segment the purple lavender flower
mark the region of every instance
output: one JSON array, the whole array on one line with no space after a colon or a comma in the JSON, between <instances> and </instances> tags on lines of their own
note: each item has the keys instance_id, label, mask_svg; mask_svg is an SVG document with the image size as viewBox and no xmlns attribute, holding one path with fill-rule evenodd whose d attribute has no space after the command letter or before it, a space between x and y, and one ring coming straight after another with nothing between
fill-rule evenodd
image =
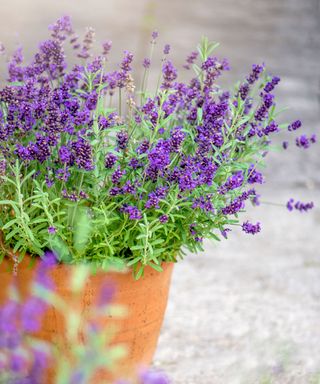
<instances>
[{"instance_id":1,"label":"purple lavender flower","mask_svg":"<svg viewBox=\"0 0 320 384\"><path fill-rule=\"evenodd\" d=\"M99 292L98 305L100 307L102 307L110 304L115 295L115 287L109 282L107 282L103 284Z\"/></svg>"},{"instance_id":2,"label":"purple lavender flower","mask_svg":"<svg viewBox=\"0 0 320 384\"><path fill-rule=\"evenodd\" d=\"M240 85L239 90L239 94L242 100L245 100L247 97L249 93L250 89L250 88L248 83L244 83Z\"/></svg>"},{"instance_id":3,"label":"purple lavender flower","mask_svg":"<svg viewBox=\"0 0 320 384\"><path fill-rule=\"evenodd\" d=\"M310 143L309 140L306 135L301 135L300 137L296 138L296 145L297 147L306 149L310 147Z\"/></svg>"},{"instance_id":4,"label":"purple lavender flower","mask_svg":"<svg viewBox=\"0 0 320 384\"><path fill-rule=\"evenodd\" d=\"M255 189L251 189L247 191L242 193L241 195L236 198L228 205L222 209L222 213L225 215L229 215L234 214L243 209L245 204L244 203L246 199L253 198L256 194Z\"/></svg>"},{"instance_id":5,"label":"purple lavender flower","mask_svg":"<svg viewBox=\"0 0 320 384\"><path fill-rule=\"evenodd\" d=\"M228 232L232 231L230 230L232 229L226 228L221 230L220 231L222 236L226 239L228 238Z\"/></svg>"},{"instance_id":6,"label":"purple lavender flower","mask_svg":"<svg viewBox=\"0 0 320 384\"><path fill-rule=\"evenodd\" d=\"M216 68L219 62L218 58L209 56L203 63L202 62L201 68L206 71L207 71L212 68Z\"/></svg>"},{"instance_id":7,"label":"purple lavender flower","mask_svg":"<svg viewBox=\"0 0 320 384\"><path fill-rule=\"evenodd\" d=\"M314 208L314 203L312 202L305 203L298 201L294 202L296 201L292 198L287 202L287 209L290 211L297 210L301 212L306 212Z\"/></svg>"},{"instance_id":8,"label":"purple lavender flower","mask_svg":"<svg viewBox=\"0 0 320 384\"><path fill-rule=\"evenodd\" d=\"M17 351L16 351L12 353L10 357L10 368L14 373L21 374L26 371L26 370L28 363L26 356L24 354L20 353Z\"/></svg>"},{"instance_id":9,"label":"purple lavender flower","mask_svg":"<svg viewBox=\"0 0 320 384\"><path fill-rule=\"evenodd\" d=\"M88 59L90 56L90 50L93 44L95 35L95 32L93 28L87 28L86 33L84 37L80 52L76 55L80 58L84 59Z\"/></svg>"},{"instance_id":10,"label":"purple lavender flower","mask_svg":"<svg viewBox=\"0 0 320 384\"><path fill-rule=\"evenodd\" d=\"M130 194L134 195L136 193L136 189L134 185L133 185L131 181L126 181L126 182L122 188L121 191L124 194Z\"/></svg>"},{"instance_id":11,"label":"purple lavender flower","mask_svg":"<svg viewBox=\"0 0 320 384\"><path fill-rule=\"evenodd\" d=\"M125 175L126 171L125 170L121 170L120 168L121 167L117 168L114 172L111 177L112 181L113 184L118 185L120 182L121 178Z\"/></svg>"},{"instance_id":12,"label":"purple lavender flower","mask_svg":"<svg viewBox=\"0 0 320 384\"><path fill-rule=\"evenodd\" d=\"M99 116L98 122L99 124L100 129L104 130L105 129L112 127L115 125L115 120L117 116L114 112L110 114L107 117L103 116Z\"/></svg>"},{"instance_id":13,"label":"purple lavender flower","mask_svg":"<svg viewBox=\"0 0 320 384\"><path fill-rule=\"evenodd\" d=\"M267 94L268 93L272 92L276 85L280 82L280 78L277 76L275 76L265 85L264 90Z\"/></svg>"},{"instance_id":14,"label":"purple lavender flower","mask_svg":"<svg viewBox=\"0 0 320 384\"><path fill-rule=\"evenodd\" d=\"M253 164L249 167L248 172L248 183L251 184L257 183L261 184L265 181L264 180L262 173L256 170L254 165Z\"/></svg>"},{"instance_id":15,"label":"purple lavender flower","mask_svg":"<svg viewBox=\"0 0 320 384\"><path fill-rule=\"evenodd\" d=\"M86 102L86 106L89 111L95 110L97 105L98 99L98 95L95 90L88 95Z\"/></svg>"},{"instance_id":16,"label":"purple lavender flower","mask_svg":"<svg viewBox=\"0 0 320 384\"><path fill-rule=\"evenodd\" d=\"M69 16L64 16L60 18L55 22L55 23L49 26L49 30L52 30L51 35L53 39L58 39L56 40L64 41L68 35L69 36L74 33L73 32L72 26L71 24L71 20Z\"/></svg>"},{"instance_id":17,"label":"purple lavender flower","mask_svg":"<svg viewBox=\"0 0 320 384\"><path fill-rule=\"evenodd\" d=\"M167 187L158 187L155 191L151 192L148 196L148 199L146 203L145 202L145 206L147 209L154 208L160 208L159 203L161 199L164 199L167 193Z\"/></svg>"},{"instance_id":18,"label":"purple lavender flower","mask_svg":"<svg viewBox=\"0 0 320 384\"><path fill-rule=\"evenodd\" d=\"M133 54L128 51L124 51L124 57L120 65L120 67L122 71L127 72L131 71L131 66L133 59Z\"/></svg>"},{"instance_id":19,"label":"purple lavender flower","mask_svg":"<svg viewBox=\"0 0 320 384\"><path fill-rule=\"evenodd\" d=\"M289 142L287 141L283 141L282 145L283 149L287 150L286 149L288 148L289 144Z\"/></svg>"},{"instance_id":20,"label":"purple lavender flower","mask_svg":"<svg viewBox=\"0 0 320 384\"><path fill-rule=\"evenodd\" d=\"M150 150L149 151L148 156L149 162L151 167L156 169L158 170L162 170L167 167L170 163L170 154L171 144L170 142L166 140L160 139L155 146L155 147Z\"/></svg>"},{"instance_id":21,"label":"purple lavender flower","mask_svg":"<svg viewBox=\"0 0 320 384\"><path fill-rule=\"evenodd\" d=\"M109 54L112 47L112 41L107 41L102 44L103 50L102 55L105 57L107 57Z\"/></svg>"},{"instance_id":22,"label":"purple lavender flower","mask_svg":"<svg viewBox=\"0 0 320 384\"><path fill-rule=\"evenodd\" d=\"M271 121L270 124L265 127L262 131L264 134L268 136L271 133L278 132L279 130L279 128L277 124L273 121Z\"/></svg>"},{"instance_id":23,"label":"purple lavender flower","mask_svg":"<svg viewBox=\"0 0 320 384\"><path fill-rule=\"evenodd\" d=\"M132 169L137 169L142 167L143 165L143 163L138 160L139 159L133 157L133 159L132 157L128 164Z\"/></svg>"},{"instance_id":24,"label":"purple lavender flower","mask_svg":"<svg viewBox=\"0 0 320 384\"><path fill-rule=\"evenodd\" d=\"M251 84L255 83L259 78L264 69L264 65L254 64L252 66L252 71L247 78L247 82L248 80L249 84Z\"/></svg>"},{"instance_id":25,"label":"purple lavender flower","mask_svg":"<svg viewBox=\"0 0 320 384\"><path fill-rule=\"evenodd\" d=\"M302 126L302 124L300 120L297 120L295 121L288 126L288 131L294 131L298 129Z\"/></svg>"},{"instance_id":26,"label":"purple lavender flower","mask_svg":"<svg viewBox=\"0 0 320 384\"><path fill-rule=\"evenodd\" d=\"M6 173L7 161L5 159L1 159L3 160L0 160L0 176L4 176ZM1 183L1 179L0 181Z\"/></svg>"},{"instance_id":27,"label":"purple lavender flower","mask_svg":"<svg viewBox=\"0 0 320 384\"><path fill-rule=\"evenodd\" d=\"M153 31L151 35L152 39L152 42L156 42L154 41L158 38L159 34L158 31L154 30L156 31Z\"/></svg>"},{"instance_id":28,"label":"purple lavender flower","mask_svg":"<svg viewBox=\"0 0 320 384\"><path fill-rule=\"evenodd\" d=\"M171 151L175 152L179 152L179 150L183 141L184 141L186 135L185 134L182 130L182 127L176 127L175 129L171 130L170 135L170 137Z\"/></svg>"},{"instance_id":29,"label":"purple lavender flower","mask_svg":"<svg viewBox=\"0 0 320 384\"><path fill-rule=\"evenodd\" d=\"M123 130L119 132L118 132L116 136L117 140L118 147L123 150L126 149L129 137L127 131Z\"/></svg>"},{"instance_id":30,"label":"purple lavender flower","mask_svg":"<svg viewBox=\"0 0 320 384\"><path fill-rule=\"evenodd\" d=\"M7 333L14 333L15 331L16 322L18 318L19 311L19 307L17 302L10 300L1 308L0 309L0 332Z\"/></svg>"},{"instance_id":31,"label":"purple lavender flower","mask_svg":"<svg viewBox=\"0 0 320 384\"><path fill-rule=\"evenodd\" d=\"M79 198L82 199L88 199L89 196L88 195L85 191L81 190L79 193Z\"/></svg>"},{"instance_id":32,"label":"purple lavender flower","mask_svg":"<svg viewBox=\"0 0 320 384\"><path fill-rule=\"evenodd\" d=\"M207 212L214 212L214 208L211 199L211 195L205 195L207 196L203 196L194 199L192 206L193 209L199 208Z\"/></svg>"},{"instance_id":33,"label":"purple lavender flower","mask_svg":"<svg viewBox=\"0 0 320 384\"><path fill-rule=\"evenodd\" d=\"M219 190L218 190L220 194L224 194L231 190L233 190L242 186L244 181L244 175L242 171L237 171L236 173L229 177L225 183L220 187L219 186Z\"/></svg>"},{"instance_id":34,"label":"purple lavender flower","mask_svg":"<svg viewBox=\"0 0 320 384\"><path fill-rule=\"evenodd\" d=\"M45 303L42 300L35 297L32 297L26 301L23 305L21 309L21 324L24 330L28 332L35 332L39 330L41 323L41 318L45 311L47 307Z\"/></svg>"},{"instance_id":35,"label":"purple lavender flower","mask_svg":"<svg viewBox=\"0 0 320 384\"><path fill-rule=\"evenodd\" d=\"M145 69L148 69L150 67L151 63L150 59L148 58L144 58L144 59L142 64Z\"/></svg>"},{"instance_id":36,"label":"purple lavender flower","mask_svg":"<svg viewBox=\"0 0 320 384\"><path fill-rule=\"evenodd\" d=\"M176 80L177 76L177 71L170 60L166 60L164 63L162 68L163 78L162 88L167 89L169 89L172 85L173 81Z\"/></svg>"},{"instance_id":37,"label":"purple lavender flower","mask_svg":"<svg viewBox=\"0 0 320 384\"><path fill-rule=\"evenodd\" d=\"M170 48L171 48L169 44L165 44L163 51L164 55L168 55L170 52Z\"/></svg>"},{"instance_id":38,"label":"purple lavender flower","mask_svg":"<svg viewBox=\"0 0 320 384\"><path fill-rule=\"evenodd\" d=\"M65 168L58 168L55 173L55 177L58 179L62 181L67 182L71 175L69 170L66 166Z\"/></svg>"},{"instance_id":39,"label":"purple lavender flower","mask_svg":"<svg viewBox=\"0 0 320 384\"><path fill-rule=\"evenodd\" d=\"M61 162L67 164L72 164L73 160L73 156L72 153L69 148L65 146L61 146L59 149L59 157Z\"/></svg>"},{"instance_id":40,"label":"purple lavender flower","mask_svg":"<svg viewBox=\"0 0 320 384\"><path fill-rule=\"evenodd\" d=\"M124 204L121 209L121 211L129 215L129 218L132 220L138 220L142 219L142 214L140 210L135 206Z\"/></svg>"},{"instance_id":41,"label":"purple lavender flower","mask_svg":"<svg viewBox=\"0 0 320 384\"><path fill-rule=\"evenodd\" d=\"M189 70L196 60L198 56L198 52L197 51L193 51L193 53L192 51L188 57L187 56L186 63L183 67L188 70Z\"/></svg>"},{"instance_id":42,"label":"purple lavender flower","mask_svg":"<svg viewBox=\"0 0 320 384\"><path fill-rule=\"evenodd\" d=\"M169 218L167 215L164 214L160 216L159 219L160 223L164 224L168 222Z\"/></svg>"},{"instance_id":43,"label":"purple lavender flower","mask_svg":"<svg viewBox=\"0 0 320 384\"><path fill-rule=\"evenodd\" d=\"M170 384L170 382L167 376L162 373L153 371L145 371L140 374L140 378L141 384Z\"/></svg>"},{"instance_id":44,"label":"purple lavender flower","mask_svg":"<svg viewBox=\"0 0 320 384\"><path fill-rule=\"evenodd\" d=\"M308 149L310 146L312 144L316 142L316 135L313 134L312 136L308 138L306 135L301 135L300 137L296 138L296 146L300 148Z\"/></svg>"},{"instance_id":45,"label":"purple lavender flower","mask_svg":"<svg viewBox=\"0 0 320 384\"><path fill-rule=\"evenodd\" d=\"M113 167L118 159L117 156L111 153L108 153L105 157L105 167L108 169L114 168Z\"/></svg>"},{"instance_id":46,"label":"purple lavender flower","mask_svg":"<svg viewBox=\"0 0 320 384\"><path fill-rule=\"evenodd\" d=\"M74 152L75 161L79 168L82 169L89 171L94 169L93 161L92 156L92 148L89 142L82 138L79 138L77 141L72 143L72 148Z\"/></svg>"},{"instance_id":47,"label":"purple lavender flower","mask_svg":"<svg viewBox=\"0 0 320 384\"><path fill-rule=\"evenodd\" d=\"M269 110L273 104L274 95L273 95L269 93L266 93L262 95L262 104L257 110L255 114L255 119L258 121L263 121L268 115Z\"/></svg>"},{"instance_id":48,"label":"purple lavender flower","mask_svg":"<svg viewBox=\"0 0 320 384\"><path fill-rule=\"evenodd\" d=\"M253 224L248 221L247 221L242 224L242 229L245 233L254 235L255 234L261 231L261 227L259 222L258 222L255 224Z\"/></svg>"},{"instance_id":49,"label":"purple lavender flower","mask_svg":"<svg viewBox=\"0 0 320 384\"><path fill-rule=\"evenodd\" d=\"M56 228L54 226L50 226L49 228L48 226L48 233L51 234L55 234L56 232Z\"/></svg>"}]
</instances>

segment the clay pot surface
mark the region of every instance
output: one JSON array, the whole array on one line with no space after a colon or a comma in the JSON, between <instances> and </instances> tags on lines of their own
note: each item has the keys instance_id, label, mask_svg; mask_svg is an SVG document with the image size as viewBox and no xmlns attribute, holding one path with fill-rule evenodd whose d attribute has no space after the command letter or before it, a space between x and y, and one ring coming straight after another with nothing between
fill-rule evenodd
<instances>
[{"instance_id":1,"label":"clay pot surface","mask_svg":"<svg viewBox=\"0 0 320 384\"><path fill-rule=\"evenodd\" d=\"M133 279L132 271L120 272L111 272L99 271L88 279L76 302L70 288L70 278L74 267L70 265L59 264L50 269L50 275L55 284L57 294L71 307L79 304L81 313L88 311L91 306L95 304L102 285L109 281L115 288L115 295L112 303L126 307L127 315L120 317L107 316L103 318L103 326L117 329L112 344L125 344L127 351L127 356L120 361L116 370L112 375L113 379L134 377L139 366L147 366L151 363L156 347L167 303L173 263L163 263L163 273L146 266L144 276L137 281ZM57 309L52 306L47 311L42 321L42 327L38 334L41 339L52 342L62 337L65 333L64 319ZM25 257L18 266L17 283L22 297L27 297L29 293L29 288L35 273L37 262L30 268L30 258ZM2 286L0 292L0 304L5 301L7 288L12 280L12 261L6 258L0 265L0 281ZM106 376L95 377L94 383L105 383ZM52 382L53 372L47 382ZM112 376L108 373L108 378Z\"/></svg>"}]
</instances>

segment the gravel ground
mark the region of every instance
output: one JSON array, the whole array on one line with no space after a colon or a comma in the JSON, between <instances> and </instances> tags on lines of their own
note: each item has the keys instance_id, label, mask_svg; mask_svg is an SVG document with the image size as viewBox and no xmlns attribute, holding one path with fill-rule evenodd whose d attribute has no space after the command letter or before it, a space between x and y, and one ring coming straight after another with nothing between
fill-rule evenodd
<instances>
[{"instance_id":1,"label":"gravel ground","mask_svg":"<svg viewBox=\"0 0 320 384\"><path fill-rule=\"evenodd\" d=\"M228 240L218 244L206 243L206 251L200 255L190 255L175 268L169 305L154 364L168 372L175 384L242 384L264 383L295 384L320 383L320 208L307 215L287 212L280 207L267 204L248 212L246 218L262 221L263 233L251 238L235 230ZM203 34L222 43L218 53L229 58L233 69L226 77L224 85L230 86L233 81L243 78L250 69L251 63L264 61L271 72L282 77L278 92L279 104L291 107L283 115L283 119L289 121L301 117L308 133L319 132L320 36L320 4L318 0L160 0L92 0L88 2L84 0L12 0L0 2L0 39L10 48L19 40L27 49L27 57L39 38L45 37L46 25L62 14L72 14L76 27L82 28L88 25L96 27L97 35L115 41L114 57L127 47L137 53L139 62L145 56L150 31L156 28L160 31L160 42L172 44L173 57L180 66ZM305 200L312 200L320 207L319 144L307 152L293 148L284 153L271 153L266 171L268 182L261 190L265 201L282 203L292 196Z\"/></svg>"}]
</instances>

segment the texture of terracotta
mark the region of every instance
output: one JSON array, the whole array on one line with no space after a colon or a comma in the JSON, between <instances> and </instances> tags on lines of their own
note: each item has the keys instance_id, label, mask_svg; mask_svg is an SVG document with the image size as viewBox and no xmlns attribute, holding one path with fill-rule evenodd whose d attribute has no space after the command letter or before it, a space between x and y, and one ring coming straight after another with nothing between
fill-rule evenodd
<instances>
[{"instance_id":1,"label":"texture of terracotta","mask_svg":"<svg viewBox=\"0 0 320 384\"><path fill-rule=\"evenodd\" d=\"M107 281L115 285L116 291L113 303L122 305L127 308L128 314L122 318L113 318L107 317L103 319L103 325L108 326L116 325L117 331L113 340L113 344L125 344L129 354L120 362L117 372L114 377L131 377L140 365L146 366L150 364L155 351L167 303L171 276L173 268L173 263L163 263L163 272L158 272L150 267L146 267L144 277L137 281L133 278L131 270L124 273L100 271L89 278L76 304L70 293L70 279L72 266L61 264L54 267L50 273L55 283L57 293L71 306L81 304L81 314L88 310L96 301L101 285ZM57 336L64 335L65 329L63 316L52 306L44 317L39 335L43 340L54 341ZM28 288L35 272L35 266L30 268L30 261L26 257L19 265L16 279L22 296L28 296ZM6 288L12 280L12 260L5 259L0 265L0 281L2 286L0 292L0 303L4 302ZM95 384L104 382L102 376L95 378ZM81 342L81 331L79 338ZM47 381L52 382L52 378Z\"/></svg>"}]
</instances>

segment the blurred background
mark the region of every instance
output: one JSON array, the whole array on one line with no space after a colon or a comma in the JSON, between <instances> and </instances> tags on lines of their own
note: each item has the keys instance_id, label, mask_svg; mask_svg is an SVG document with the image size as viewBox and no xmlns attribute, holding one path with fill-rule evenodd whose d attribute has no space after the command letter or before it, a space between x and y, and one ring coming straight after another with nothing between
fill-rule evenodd
<instances>
[{"instance_id":1,"label":"blurred background","mask_svg":"<svg viewBox=\"0 0 320 384\"><path fill-rule=\"evenodd\" d=\"M276 151L270 154L266 171L267 183L259 189L265 204L249 211L244 218L262 222L263 232L253 237L236 231L230 235L230 239L217 244L207 243L204 254L191 255L175 267L169 306L154 365L165 370L176 384L291 383L320 383L320 209L320 166L319 143L308 150L295 148L293 136L289 136L292 145L285 151ZM220 83L227 88L245 77L253 63L265 63L270 73L282 77L277 91L278 105L288 107L279 120L290 122L300 117L307 135L320 132L320 0L89 0L12 0L0 2L0 39L9 54L21 43L27 58L31 57L39 41L48 37L47 26L62 15L70 15L78 33L83 35L87 26L95 27L97 43L107 40L113 40L110 67L120 61L123 50L127 49L135 53L136 75L139 80L142 59L148 54L151 31L157 30L159 35L151 79L155 80L160 69L162 47L168 42L171 46L171 56L177 67L181 68L187 55L193 50L203 35L221 43L216 55L229 58L232 70L226 74ZM306 201L314 201L316 207L311 213L288 212L282 205L291 197ZM2 61L0 80L5 78L5 65ZM279 136L277 143L281 143L285 136ZM186 74L181 70L181 79Z\"/></svg>"}]
</instances>

